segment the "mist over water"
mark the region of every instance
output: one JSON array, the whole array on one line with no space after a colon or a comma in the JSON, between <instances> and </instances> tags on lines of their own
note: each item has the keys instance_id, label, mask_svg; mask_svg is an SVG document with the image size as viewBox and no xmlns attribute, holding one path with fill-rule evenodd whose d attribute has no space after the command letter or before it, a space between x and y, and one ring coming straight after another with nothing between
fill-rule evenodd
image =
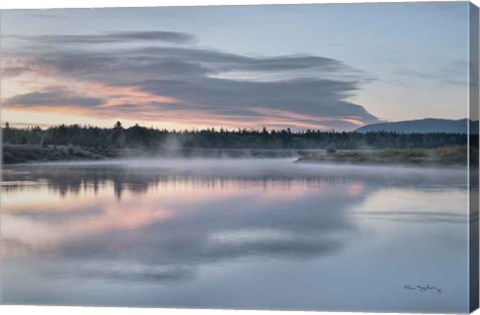
<instances>
[{"instance_id":1,"label":"mist over water","mask_svg":"<svg viewBox=\"0 0 480 315\"><path fill-rule=\"evenodd\" d=\"M466 169L304 164L289 159L144 159L73 163L24 164L5 167L2 185L2 238L4 303L45 304L270 309L408 311L467 311L467 243L467 174ZM443 288L442 293L407 291L403 286L428 284Z\"/></svg>"},{"instance_id":2,"label":"mist over water","mask_svg":"<svg viewBox=\"0 0 480 315\"><path fill-rule=\"evenodd\" d=\"M445 175L449 179L463 183L468 172L465 167L456 167L402 166L376 165L332 164L324 163L296 163L297 158L275 158L269 159L247 158L149 158L121 159L104 161L64 162L33 163L21 165L20 168L29 172L41 172L45 170L53 174L57 169L60 173L64 169L75 171L86 169L95 171L110 170L121 173L128 173L146 175L143 173L167 175L171 174L178 175L213 176L226 178L230 177L273 176L281 176L288 178L331 176L351 177L362 176L385 178L386 175L393 176L397 179L445 179ZM13 171L17 168L11 165L7 171Z\"/></svg>"}]
</instances>

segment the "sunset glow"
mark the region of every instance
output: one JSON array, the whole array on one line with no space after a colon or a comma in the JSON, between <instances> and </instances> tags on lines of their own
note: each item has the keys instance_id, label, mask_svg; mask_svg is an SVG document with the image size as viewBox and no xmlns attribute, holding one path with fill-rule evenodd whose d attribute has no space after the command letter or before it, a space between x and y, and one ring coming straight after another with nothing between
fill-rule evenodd
<instances>
[{"instance_id":1,"label":"sunset glow","mask_svg":"<svg viewBox=\"0 0 480 315\"><path fill-rule=\"evenodd\" d=\"M201 7L184 11L178 8L125 9L114 13L110 9L83 10L49 10L36 15L28 11L2 11L2 121L18 127L74 124L110 127L119 119L127 127L137 124L164 129L183 129L224 128L315 130L353 130L364 125L386 120L415 119L433 116L447 118L463 118L467 117L466 104L467 42L461 41L467 6L447 4L449 10L428 6L431 13L412 17L411 12L423 12L423 4L407 6L368 6L370 19L361 23L360 33L347 28L349 21L365 17L363 10L355 6L283 6L262 10L251 7L232 7L227 10L214 7ZM398 33L398 26L404 27L403 15L408 16L412 27L429 22L432 28L416 27L415 35L403 40L404 33ZM251 23L239 26L225 22L244 14L252 16ZM278 39L271 29L282 29L285 20L292 27ZM321 24L313 28L299 22L311 17ZM395 49L396 44L389 44L391 38L397 38L404 47ZM398 19L384 20L392 9ZM77 23L91 24L96 26L87 31ZM187 22L194 18L198 20L196 28ZM343 35L350 39L335 44ZM135 22L133 17L142 17L143 23ZM433 52L437 56L433 65L430 58ZM413 54L419 47L424 47L422 52ZM248 35L254 30L255 36Z\"/></svg>"}]
</instances>

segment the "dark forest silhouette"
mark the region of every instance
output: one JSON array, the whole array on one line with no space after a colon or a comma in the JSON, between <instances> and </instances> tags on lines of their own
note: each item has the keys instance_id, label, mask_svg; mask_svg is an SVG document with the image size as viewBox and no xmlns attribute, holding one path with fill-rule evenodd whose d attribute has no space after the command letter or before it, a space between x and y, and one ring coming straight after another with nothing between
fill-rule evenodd
<instances>
[{"instance_id":1,"label":"dark forest silhouette","mask_svg":"<svg viewBox=\"0 0 480 315\"><path fill-rule=\"evenodd\" d=\"M122 127L122 123L118 122L111 128L102 128L90 126L70 125L60 125L43 129L39 127L19 128L12 128L7 123L3 129L3 144L51 146L76 146L84 148L108 148L154 150L171 146L178 148L227 149L290 149L294 150L311 149L326 149L330 147L337 149L373 149L436 148L450 146L466 145L468 135L459 133L413 133L405 134L394 132L369 132L365 133L312 130L293 131L288 128L279 130L268 130L264 128L260 130L248 129L229 130L222 128L218 129L210 128L199 130L188 130L180 131L142 127L138 125L127 128ZM471 135L473 145L478 144L478 135Z\"/></svg>"}]
</instances>

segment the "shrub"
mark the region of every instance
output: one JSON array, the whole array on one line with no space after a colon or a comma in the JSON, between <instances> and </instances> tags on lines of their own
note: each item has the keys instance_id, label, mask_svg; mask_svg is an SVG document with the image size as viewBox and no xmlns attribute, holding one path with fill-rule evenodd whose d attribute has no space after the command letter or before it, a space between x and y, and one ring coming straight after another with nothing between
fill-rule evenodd
<instances>
[{"instance_id":1,"label":"shrub","mask_svg":"<svg viewBox=\"0 0 480 315\"><path fill-rule=\"evenodd\" d=\"M327 154L332 155L336 153L336 149L334 145L331 144L327 146L326 150Z\"/></svg>"}]
</instances>

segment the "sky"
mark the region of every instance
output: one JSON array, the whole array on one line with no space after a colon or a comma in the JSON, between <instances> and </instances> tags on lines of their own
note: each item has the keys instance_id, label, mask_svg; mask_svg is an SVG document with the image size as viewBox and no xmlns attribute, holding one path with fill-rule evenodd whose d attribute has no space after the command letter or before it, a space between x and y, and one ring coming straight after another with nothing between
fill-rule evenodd
<instances>
[{"instance_id":1,"label":"sky","mask_svg":"<svg viewBox=\"0 0 480 315\"><path fill-rule=\"evenodd\" d=\"M212 127L234 129L243 128L349 130L371 123L435 117L440 118L459 119L468 117L468 2L416 3L340 4L137 8L26 10L1 10L1 119L13 126L72 124L111 126L119 119L125 127L135 124L170 129L187 129Z\"/></svg>"}]
</instances>

